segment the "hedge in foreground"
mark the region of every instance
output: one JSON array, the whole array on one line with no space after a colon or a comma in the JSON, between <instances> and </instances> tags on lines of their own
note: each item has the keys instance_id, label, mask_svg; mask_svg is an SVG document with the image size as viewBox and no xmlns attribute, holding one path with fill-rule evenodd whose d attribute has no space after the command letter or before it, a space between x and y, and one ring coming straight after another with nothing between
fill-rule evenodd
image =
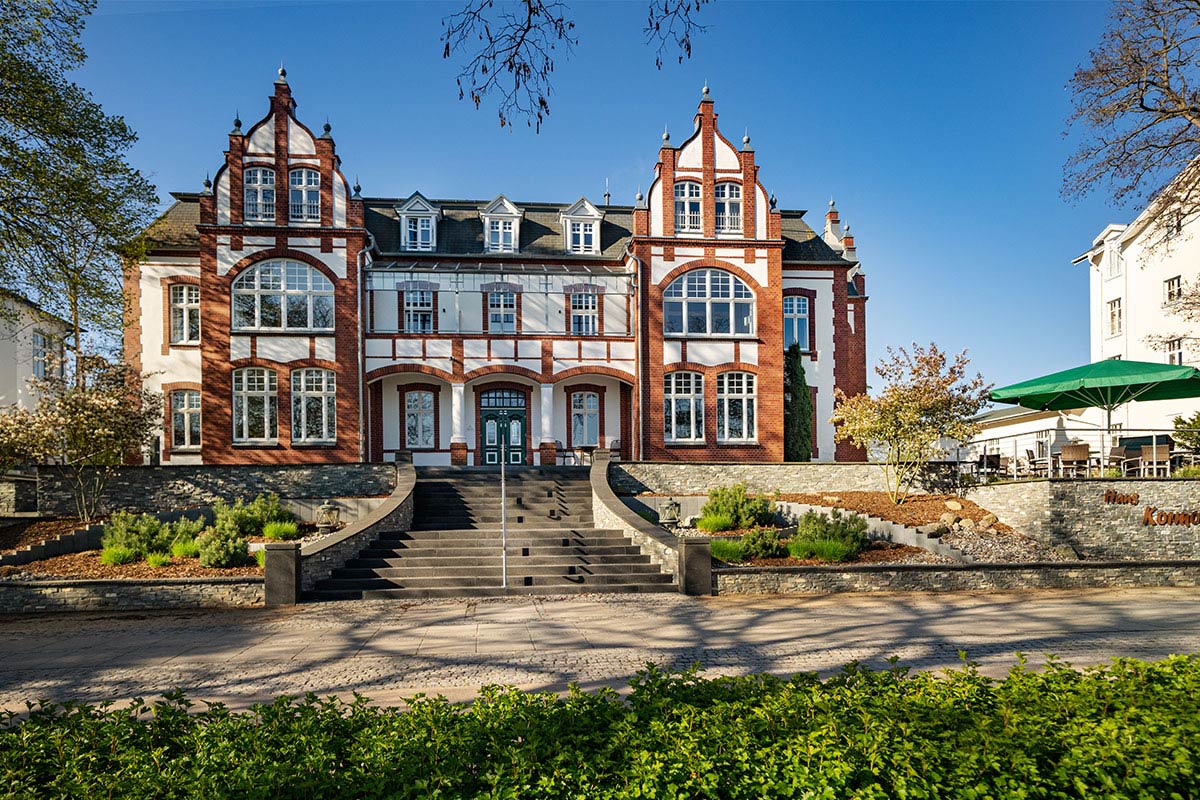
<instances>
[{"instance_id":1,"label":"hedge in foreground","mask_svg":"<svg viewBox=\"0 0 1200 800\"><path fill-rule=\"evenodd\" d=\"M1179 656L1155 663L1121 660L1081 672L1055 660L1038 672L1018 665L1003 682L986 679L970 666L939 676L851 667L823 682L812 675L703 679L693 671L673 675L650 667L638 674L625 701L610 690L559 697L488 686L470 707L422 697L406 711L308 696L301 700L283 698L238 715L216 705L199 711L180 694L127 710L79 705L42 706L24 721L11 716L0 723L0 793L7 797L234 798L432 797L597 798L636 797L981 798L1192 798L1200 796L1196 767L1200 760L1200 658Z\"/></svg>"}]
</instances>

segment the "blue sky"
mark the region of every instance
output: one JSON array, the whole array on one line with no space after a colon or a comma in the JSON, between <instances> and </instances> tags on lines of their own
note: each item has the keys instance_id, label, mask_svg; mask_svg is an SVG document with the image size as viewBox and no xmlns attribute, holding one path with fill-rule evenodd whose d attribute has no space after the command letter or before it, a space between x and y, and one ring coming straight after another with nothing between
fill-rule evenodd
<instances>
[{"instance_id":1,"label":"blue sky","mask_svg":"<svg viewBox=\"0 0 1200 800\"><path fill-rule=\"evenodd\" d=\"M644 2L572 2L580 44L557 67L551 116L539 135L524 127L502 131L487 100L480 111L457 99L456 64L441 59L440 24L452 3L103 2L84 35L90 61L76 77L112 113L123 114L141 136L131 159L156 182L164 202L172 189L194 191L220 164L235 110L248 125L264 115L278 62L285 60L300 118L316 129L328 116L347 176L359 175L365 195L402 196L418 189L428 196L570 201L583 194L599 202L607 176L615 203L630 203L636 190L649 184L664 124L678 143L689 130L702 84L708 79L723 131L736 142L748 126L765 184L785 208L809 209L808 222L819 231L830 195L854 230L868 285L869 370L889 345L934 341L947 350L969 349L975 367L998 386L1087 361L1087 274L1069 263L1109 221L1128 221L1137 208L1112 208L1101 195L1073 205L1059 198L1063 163L1073 146L1063 134L1070 108L1067 82L1105 26L1104 3L805 3L717 1L702 12L708 31L697 38L692 60L655 70L653 50L643 44Z\"/></svg>"}]
</instances>

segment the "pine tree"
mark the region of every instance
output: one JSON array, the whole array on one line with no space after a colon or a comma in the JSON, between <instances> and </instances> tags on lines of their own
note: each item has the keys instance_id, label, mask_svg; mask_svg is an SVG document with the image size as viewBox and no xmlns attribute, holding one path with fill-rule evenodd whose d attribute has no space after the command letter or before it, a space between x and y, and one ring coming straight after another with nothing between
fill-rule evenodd
<instances>
[{"instance_id":1,"label":"pine tree","mask_svg":"<svg viewBox=\"0 0 1200 800\"><path fill-rule=\"evenodd\" d=\"M790 462L795 461L806 462L812 459L812 430L813 408L811 395L806 380L799 344L793 344L787 350L785 356L784 385L784 434L785 460Z\"/></svg>"}]
</instances>

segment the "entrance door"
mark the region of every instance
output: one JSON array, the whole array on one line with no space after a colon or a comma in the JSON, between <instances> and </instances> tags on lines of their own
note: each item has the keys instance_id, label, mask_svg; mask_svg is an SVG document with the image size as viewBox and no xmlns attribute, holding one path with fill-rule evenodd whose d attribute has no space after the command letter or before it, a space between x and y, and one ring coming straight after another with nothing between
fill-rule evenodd
<instances>
[{"instance_id":1,"label":"entrance door","mask_svg":"<svg viewBox=\"0 0 1200 800\"><path fill-rule=\"evenodd\" d=\"M509 389L497 389L479 393L482 465L499 465L503 456L509 465L521 465L526 463L526 433L528 420L524 393Z\"/></svg>"}]
</instances>

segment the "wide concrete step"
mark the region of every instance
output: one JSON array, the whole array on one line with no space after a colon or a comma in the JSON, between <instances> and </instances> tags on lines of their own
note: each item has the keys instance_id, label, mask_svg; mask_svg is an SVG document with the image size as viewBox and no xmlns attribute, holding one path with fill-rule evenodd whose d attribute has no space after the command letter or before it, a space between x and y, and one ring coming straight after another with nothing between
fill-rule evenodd
<instances>
[{"instance_id":1,"label":"wide concrete step","mask_svg":"<svg viewBox=\"0 0 1200 800\"><path fill-rule=\"evenodd\" d=\"M382 535L370 542L368 546L379 547L414 546L418 544L428 544L463 542L489 542L499 545L504 539L500 530L491 531L472 529L450 529L446 530L420 530ZM616 530L584 528L523 528L518 531L510 531L508 537L509 544L515 541L538 541L557 542L567 538L582 542L606 540L625 540L623 533Z\"/></svg>"},{"instance_id":2,"label":"wide concrete step","mask_svg":"<svg viewBox=\"0 0 1200 800\"><path fill-rule=\"evenodd\" d=\"M317 588L335 591L401 588L440 588L501 586L501 575L487 575L430 576L426 577L383 577L347 578L335 577L319 581ZM532 574L510 569L508 579L509 585L535 586L558 585L598 585L640 583L651 584L671 583L672 576L660 573L631 574L627 573L611 574L564 573Z\"/></svg>"},{"instance_id":3,"label":"wide concrete step","mask_svg":"<svg viewBox=\"0 0 1200 800\"><path fill-rule=\"evenodd\" d=\"M468 480L482 476L494 476L498 479L500 472L499 466L421 466L415 468L418 479L437 478L451 478L455 480ZM519 465L506 467L506 477L518 476L522 477L533 476L557 478L565 478L586 479L590 471L588 466L573 466L543 465L535 466Z\"/></svg>"},{"instance_id":4,"label":"wide concrete step","mask_svg":"<svg viewBox=\"0 0 1200 800\"><path fill-rule=\"evenodd\" d=\"M398 579L419 578L492 578L499 581L504 572L498 558L494 564L456 567L444 565L428 566L414 566L407 564L391 567L359 568L342 568L335 571L331 577L344 580L382 578ZM649 563L616 564L610 563L584 564L558 559L551 563L530 563L525 559L518 560L510 559L508 569L509 576L547 576L602 575L657 576L661 573L656 565Z\"/></svg>"},{"instance_id":5,"label":"wide concrete step","mask_svg":"<svg viewBox=\"0 0 1200 800\"><path fill-rule=\"evenodd\" d=\"M592 585L564 583L555 585L510 586L506 589L483 587L469 589L459 588L427 589L385 589L362 591L360 599L430 599L434 598L529 596L569 594L664 593L679 591L674 583L640 583Z\"/></svg>"},{"instance_id":6,"label":"wide concrete step","mask_svg":"<svg viewBox=\"0 0 1200 800\"><path fill-rule=\"evenodd\" d=\"M499 568L500 552L466 556L420 555L421 551L413 550L393 557L379 558L362 557L349 560L346 564L345 569L384 569L397 567L436 568L451 571L474 568L486 569ZM609 554L601 556L559 551L528 556L510 556L532 564L552 563L559 564L630 566L651 564L649 557L643 554Z\"/></svg>"},{"instance_id":7,"label":"wide concrete step","mask_svg":"<svg viewBox=\"0 0 1200 800\"><path fill-rule=\"evenodd\" d=\"M494 548L489 548L462 546L450 547L443 546L436 548L384 548L378 549L366 548L359 552L359 559L400 559L409 558L410 554L431 557L471 557L478 558L480 554L499 550L498 546ZM510 555L515 556L526 553L531 556L570 553L605 558L616 555L640 555L640 548L634 545L593 546L583 547L576 545L520 545L514 546L510 544Z\"/></svg>"}]
</instances>

